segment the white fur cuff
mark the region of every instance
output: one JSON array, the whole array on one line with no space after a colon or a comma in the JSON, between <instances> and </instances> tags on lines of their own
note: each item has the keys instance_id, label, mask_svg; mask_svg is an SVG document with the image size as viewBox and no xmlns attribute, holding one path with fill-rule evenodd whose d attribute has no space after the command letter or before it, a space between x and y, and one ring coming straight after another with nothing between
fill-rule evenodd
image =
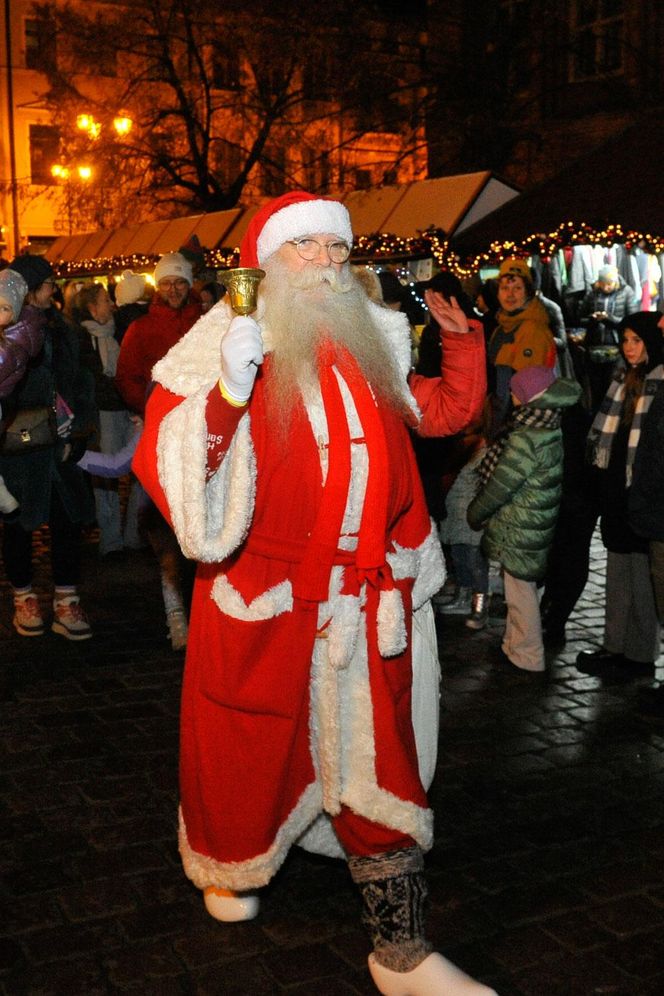
<instances>
[{"instance_id":1,"label":"white fur cuff","mask_svg":"<svg viewBox=\"0 0 664 996\"><path fill-rule=\"evenodd\" d=\"M392 657L402 653L406 650L407 638L403 602L400 591L396 588L382 591L380 593L377 617L377 631L379 651L382 657Z\"/></svg>"}]
</instances>

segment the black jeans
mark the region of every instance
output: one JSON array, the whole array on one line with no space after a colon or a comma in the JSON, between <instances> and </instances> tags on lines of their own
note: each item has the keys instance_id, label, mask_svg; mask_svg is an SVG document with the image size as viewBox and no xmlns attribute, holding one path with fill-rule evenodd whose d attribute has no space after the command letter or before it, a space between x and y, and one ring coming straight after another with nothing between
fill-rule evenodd
<instances>
[{"instance_id":1,"label":"black jeans","mask_svg":"<svg viewBox=\"0 0 664 996\"><path fill-rule=\"evenodd\" d=\"M554 632L564 629L566 623L584 589L588 579L591 541L599 515L599 508L590 499L587 504L561 505L555 533L549 556L544 591L540 606L542 621L547 631Z\"/></svg>"},{"instance_id":2,"label":"black jeans","mask_svg":"<svg viewBox=\"0 0 664 996\"><path fill-rule=\"evenodd\" d=\"M53 581L55 587L77 586L80 580L81 544L81 525L71 521L55 488L53 488L48 525L50 533L50 544ZM31 585L33 573L32 562L32 532L24 529L19 522L5 522L3 528L3 557L5 570L8 580L14 588L25 588Z\"/></svg>"}]
</instances>

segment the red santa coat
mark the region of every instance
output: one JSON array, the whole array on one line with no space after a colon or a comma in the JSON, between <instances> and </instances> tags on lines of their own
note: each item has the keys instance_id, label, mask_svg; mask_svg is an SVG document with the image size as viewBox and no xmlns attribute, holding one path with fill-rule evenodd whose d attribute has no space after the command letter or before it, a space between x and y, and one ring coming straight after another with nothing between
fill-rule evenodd
<instances>
[{"instance_id":1,"label":"red santa coat","mask_svg":"<svg viewBox=\"0 0 664 996\"><path fill-rule=\"evenodd\" d=\"M295 416L286 435L266 417L264 387L269 378L269 359L260 373L246 414L226 408L220 420L216 379L219 338L230 316L217 305L154 370L155 388L134 468L151 495L171 521L185 553L200 561L194 594L182 700L180 848L186 872L199 887L215 884L241 890L263 885L273 876L294 841L329 847L329 819L344 805L362 816L411 836L425 849L431 845L432 817L419 776L411 716L411 611L426 603L444 579L441 552L427 513L406 427L396 415L376 404L365 382L343 361L325 371L320 395L307 399L307 411ZM208 479L208 416L229 446L219 469ZM381 308L377 316L407 364L407 328ZM472 381L484 362L480 349Z\"/></svg>"}]
</instances>

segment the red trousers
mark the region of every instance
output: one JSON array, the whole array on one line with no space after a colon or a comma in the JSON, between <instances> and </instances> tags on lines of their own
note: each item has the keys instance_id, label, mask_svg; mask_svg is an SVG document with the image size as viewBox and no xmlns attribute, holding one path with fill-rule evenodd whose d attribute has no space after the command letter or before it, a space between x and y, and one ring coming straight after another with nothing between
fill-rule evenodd
<instances>
[{"instance_id":1,"label":"red trousers","mask_svg":"<svg viewBox=\"0 0 664 996\"><path fill-rule=\"evenodd\" d=\"M336 816L332 818L332 824L340 842L350 856L363 857L368 857L387 852L403 850L416 846L413 838L398 831L373 822L355 813L346 806L342 806L341 812Z\"/></svg>"}]
</instances>

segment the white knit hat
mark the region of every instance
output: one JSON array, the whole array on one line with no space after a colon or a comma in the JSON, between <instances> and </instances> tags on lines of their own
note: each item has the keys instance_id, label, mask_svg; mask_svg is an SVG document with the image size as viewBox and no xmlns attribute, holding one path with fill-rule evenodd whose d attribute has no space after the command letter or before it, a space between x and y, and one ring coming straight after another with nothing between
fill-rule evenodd
<instances>
[{"instance_id":1,"label":"white knit hat","mask_svg":"<svg viewBox=\"0 0 664 996\"><path fill-rule=\"evenodd\" d=\"M124 270L120 279L116 285L115 292L115 301L118 306L132 304L138 301L144 296L146 288L146 281L143 275L135 273L131 270Z\"/></svg>"},{"instance_id":2,"label":"white knit hat","mask_svg":"<svg viewBox=\"0 0 664 996\"><path fill-rule=\"evenodd\" d=\"M25 280L21 274L8 267L0 271L0 297L12 308L12 322L16 322L22 309L25 297L28 292L28 286Z\"/></svg>"},{"instance_id":3,"label":"white knit hat","mask_svg":"<svg viewBox=\"0 0 664 996\"><path fill-rule=\"evenodd\" d=\"M180 252L170 252L163 255L157 264L154 271L154 276L155 284L159 284L160 280L167 278L181 279L185 279L191 288L193 281L193 273L191 264Z\"/></svg>"}]
</instances>

